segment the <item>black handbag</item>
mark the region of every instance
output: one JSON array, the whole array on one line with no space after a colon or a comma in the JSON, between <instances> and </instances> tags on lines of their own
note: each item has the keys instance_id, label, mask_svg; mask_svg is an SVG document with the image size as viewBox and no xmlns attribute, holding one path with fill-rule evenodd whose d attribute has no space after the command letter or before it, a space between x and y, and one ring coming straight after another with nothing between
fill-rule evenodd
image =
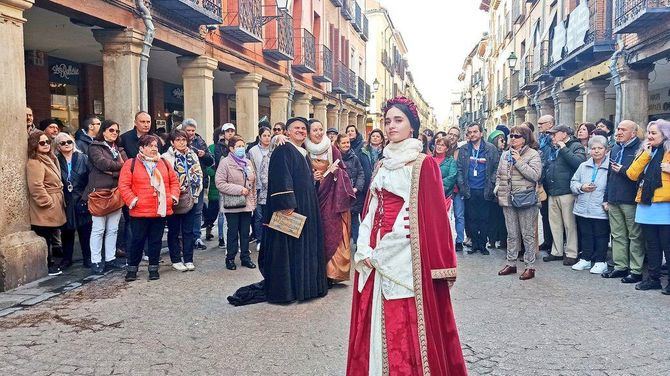
<instances>
[{"instance_id":1,"label":"black handbag","mask_svg":"<svg viewBox=\"0 0 670 376\"><path fill-rule=\"evenodd\" d=\"M537 190L538 189L534 188L510 194L510 200L513 207L518 208L525 208L537 205L538 201L538 195Z\"/></svg>"}]
</instances>

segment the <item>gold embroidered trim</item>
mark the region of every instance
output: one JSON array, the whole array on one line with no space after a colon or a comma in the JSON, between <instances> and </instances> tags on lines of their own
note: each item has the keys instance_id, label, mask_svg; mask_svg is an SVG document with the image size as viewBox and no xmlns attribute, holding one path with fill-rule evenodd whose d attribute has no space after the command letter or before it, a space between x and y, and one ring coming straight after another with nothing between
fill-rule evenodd
<instances>
[{"instance_id":1,"label":"gold embroidered trim","mask_svg":"<svg viewBox=\"0 0 670 376\"><path fill-rule=\"evenodd\" d=\"M419 232L418 211L419 183L422 164L427 155L419 154L413 165L412 177L409 208L410 212L410 239L412 258L415 300L417 315L417 322L419 343L423 373L426 376L430 376L430 369L428 359L427 343L424 310L422 283L422 279Z\"/></svg>"},{"instance_id":2,"label":"gold embroidered trim","mask_svg":"<svg viewBox=\"0 0 670 376\"><path fill-rule=\"evenodd\" d=\"M433 270L431 271L433 280L434 279L455 279L457 276L457 269L455 268L448 268L446 269L439 269Z\"/></svg>"},{"instance_id":3,"label":"gold embroidered trim","mask_svg":"<svg viewBox=\"0 0 670 376\"><path fill-rule=\"evenodd\" d=\"M272 197L279 195L288 194L294 193L294 191L285 191L281 192L277 192L270 195Z\"/></svg>"},{"instance_id":4,"label":"gold embroidered trim","mask_svg":"<svg viewBox=\"0 0 670 376\"><path fill-rule=\"evenodd\" d=\"M388 357L388 352L386 338L385 318L384 309L384 299L382 295L381 299L382 301L381 306L381 310L382 342L382 375L385 376L390 375L390 369ZM381 295L382 293L380 290L379 292Z\"/></svg>"}]
</instances>

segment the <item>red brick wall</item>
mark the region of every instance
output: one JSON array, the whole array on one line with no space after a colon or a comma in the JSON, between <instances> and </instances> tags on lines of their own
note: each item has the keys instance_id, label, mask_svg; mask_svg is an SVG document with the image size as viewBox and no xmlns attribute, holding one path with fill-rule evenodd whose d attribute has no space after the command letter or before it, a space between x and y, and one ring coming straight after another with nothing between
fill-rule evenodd
<instances>
[{"instance_id":1,"label":"red brick wall","mask_svg":"<svg viewBox=\"0 0 670 376\"><path fill-rule=\"evenodd\" d=\"M215 93L213 97L214 105L214 127L220 126L225 123L230 121L228 100L226 94ZM213 141L211 140L206 140L208 143Z\"/></svg>"},{"instance_id":2,"label":"red brick wall","mask_svg":"<svg viewBox=\"0 0 670 376\"><path fill-rule=\"evenodd\" d=\"M25 74L26 72L26 93L27 105L33 109L34 123L37 125L39 121L51 117L51 101L49 85L49 74L46 54L44 54L44 64L40 66L33 65L30 59L26 59Z\"/></svg>"}]
</instances>

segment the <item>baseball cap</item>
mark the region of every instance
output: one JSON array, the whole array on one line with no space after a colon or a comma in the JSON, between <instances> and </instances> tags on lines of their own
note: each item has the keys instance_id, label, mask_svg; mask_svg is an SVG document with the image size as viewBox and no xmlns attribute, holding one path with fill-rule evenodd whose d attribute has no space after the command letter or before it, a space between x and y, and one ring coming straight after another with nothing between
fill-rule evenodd
<instances>
[{"instance_id":1,"label":"baseball cap","mask_svg":"<svg viewBox=\"0 0 670 376\"><path fill-rule=\"evenodd\" d=\"M568 134L568 135L572 135L573 133L573 129L570 127L563 125L558 125L547 131L547 133L554 134L558 132L564 132Z\"/></svg>"},{"instance_id":2,"label":"baseball cap","mask_svg":"<svg viewBox=\"0 0 670 376\"><path fill-rule=\"evenodd\" d=\"M335 128L328 128L326 133L333 133L337 134L339 133L337 129Z\"/></svg>"},{"instance_id":3,"label":"baseball cap","mask_svg":"<svg viewBox=\"0 0 670 376\"><path fill-rule=\"evenodd\" d=\"M222 131L224 131L224 132L230 129L233 129L234 131L235 127L234 124L230 123L226 123L222 125Z\"/></svg>"}]
</instances>

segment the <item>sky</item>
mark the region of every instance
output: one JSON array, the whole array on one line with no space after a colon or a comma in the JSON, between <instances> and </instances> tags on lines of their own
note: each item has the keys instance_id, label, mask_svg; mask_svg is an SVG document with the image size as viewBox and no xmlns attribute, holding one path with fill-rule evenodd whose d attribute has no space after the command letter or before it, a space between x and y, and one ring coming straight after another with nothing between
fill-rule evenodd
<instances>
[{"instance_id":1,"label":"sky","mask_svg":"<svg viewBox=\"0 0 670 376\"><path fill-rule=\"evenodd\" d=\"M457 78L461 71L464 59L488 28L488 13L479 9L480 0L381 0L382 5L387 9L395 26L401 33L408 49L408 63L417 87L423 96L434 109L439 122L445 121L449 112L452 92L460 87Z\"/></svg>"}]
</instances>

